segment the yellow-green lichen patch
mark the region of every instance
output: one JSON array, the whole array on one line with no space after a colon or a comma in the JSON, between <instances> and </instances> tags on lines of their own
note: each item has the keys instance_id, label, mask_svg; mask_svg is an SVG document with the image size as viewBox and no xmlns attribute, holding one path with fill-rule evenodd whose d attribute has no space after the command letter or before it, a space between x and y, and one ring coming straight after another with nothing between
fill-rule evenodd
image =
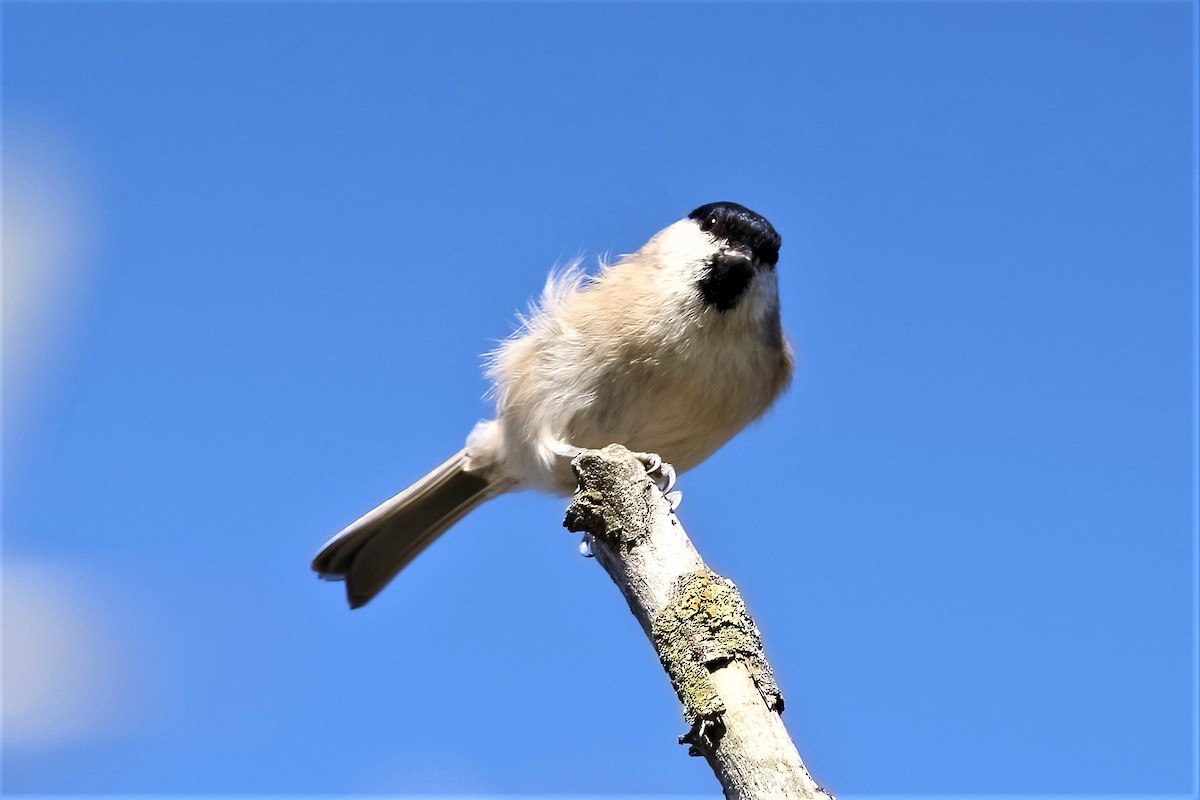
<instances>
[{"instance_id":1,"label":"yellow-green lichen patch","mask_svg":"<svg viewBox=\"0 0 1200 800\"><path fill-rule=\"evenodd\" d=\"M656 648L683 705L688 724L715 719L724 709L710 677L711 671L732 660L741 661L748 668L763 699L772 710L782 711L782 697L762 651L761 637L733 583L707 570L682 575L674 585L670 601L653 622L652 635Z\"/></svg>"}]
</instances>

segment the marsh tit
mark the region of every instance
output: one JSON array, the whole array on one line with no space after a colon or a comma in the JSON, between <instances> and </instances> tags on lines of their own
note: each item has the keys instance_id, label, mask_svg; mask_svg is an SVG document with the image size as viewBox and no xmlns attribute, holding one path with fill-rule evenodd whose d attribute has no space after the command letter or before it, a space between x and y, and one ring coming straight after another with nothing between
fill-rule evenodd
<instances>
[{"instance_id":1,"label":"marsh tit","mask_svg":"<svg viewBox=\"0 0 1200 800\"><path fill-rule=\"evenodd\" d=\"M404 567L453 524L482 502L509 491L537 489L569 495L577 487L569 462L580 450L618 443L643 455L648 467L669 480L703 461L750 422L762 415L790 382L793 358L781 326L776 269L781 239L766 218L734 202L705 204L653 236L643 247L588 277L577 266L548 278L540 303L521 330L491 354L487 372L495 387L496 418L476 424L463 449L417 482L342 530L324 546L311 565L322 577L344 581L352 609L366 604Z\"/></svg>"}]
</instances>

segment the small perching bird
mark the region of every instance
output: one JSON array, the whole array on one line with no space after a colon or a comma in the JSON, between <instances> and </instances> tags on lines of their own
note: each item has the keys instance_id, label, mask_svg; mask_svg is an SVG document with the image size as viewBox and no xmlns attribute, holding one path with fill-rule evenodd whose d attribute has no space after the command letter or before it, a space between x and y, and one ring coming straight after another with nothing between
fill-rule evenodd
<instances>
[{"instance_id":1,"label":"small perching bird","mask_svg":"<svg viewBox=\"0 0 1200 800\"><path fill-rule=\"evenodd\" d=\"M313 569L326 578L344 581L352 609L366 604L402 569L443 532L482 502L508 491L532 488L569 495L576 487L569 461L580 451L618 443L643 455L649 470L659 472L665 483L703 461L771 405L791 380L792 354L781 327L776 271L781 239L767 219L734 202L708 203L656 234L639 250L587 277L577 266L549 278L539 305L521 329L492 355L488 369L496 394L496 418L476 425L463 448L443 464L333 537L313 560Z\"/></svg>"}]
</instances>

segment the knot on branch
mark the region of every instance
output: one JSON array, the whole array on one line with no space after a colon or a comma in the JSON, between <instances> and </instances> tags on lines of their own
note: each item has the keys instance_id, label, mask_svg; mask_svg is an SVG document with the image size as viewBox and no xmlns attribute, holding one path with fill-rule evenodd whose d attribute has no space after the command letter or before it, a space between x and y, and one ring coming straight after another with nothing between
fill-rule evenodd
<instances>
[{"instance_id":1,"label":"knot on branch","mask_svg":"<svg viewBox=\"0 0 1200 800\"><path fill-rule=\"evenodd\" d=\"M761 636L734 584L706 569L683 575L673 583L669 604L654 618L651 633L657 650L684 707L685 717L693 729L680 740L697 745L704 744L696 738L711 738L710 729L720 738L720 715L726 710L709 675L713 669L735 660L745 665L767 707L776 712L783 711L783 698L764 653Z\"/></svg>"},{"instance_id":2,"label":"knot on branch","mask_svg":"<svg viewBox=\"0 0 1200 800\"><path fill-rule=\"evenodd\" d=\"M622 552L633 547L648 528L655 502L666 503L653 489L642 463L624 447L614 444L597 451L584 451L571 462L578 482L578 489L568 509L564 525L570 531L588 533Z\"/></svg>"}]
</instances>

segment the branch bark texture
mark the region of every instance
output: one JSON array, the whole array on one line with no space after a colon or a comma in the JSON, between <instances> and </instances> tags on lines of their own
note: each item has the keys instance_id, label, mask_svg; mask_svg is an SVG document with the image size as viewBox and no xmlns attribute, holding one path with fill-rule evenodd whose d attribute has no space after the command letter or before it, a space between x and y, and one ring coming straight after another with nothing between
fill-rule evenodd
<instances>
[{"instance_id":1,"label":"branch bark texture","mask_svg":"<svg viewBox=\"0 0 1200 800\"><path fill-rule=\"evenodd\" d=\"M705 757L721 783L726 797L738 800L792 798L827 800L831 797L812 780L781 721L783 699L763 651L761 637L733 583L708 570L660 491L646 474L645 466L624 447L612 445L599 451L585 451L572 462L580 485L567 513L566 528L590 535L594 556L616 583L658 654L683 705L689 731L679 738L692 755Z\"/></svg>"}]
</instances>

